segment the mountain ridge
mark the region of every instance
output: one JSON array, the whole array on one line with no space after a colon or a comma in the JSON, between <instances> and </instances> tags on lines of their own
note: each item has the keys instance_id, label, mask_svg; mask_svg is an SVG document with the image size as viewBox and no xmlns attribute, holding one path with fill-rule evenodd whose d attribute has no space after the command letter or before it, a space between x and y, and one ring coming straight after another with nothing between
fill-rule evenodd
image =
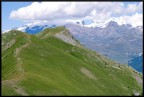
<instances>
[{"instance_id":1,"label":"mountain ridge","mask_svg":"<svg viewBox=\"0 0 144 97\"><path fill-rule=\"evenodd\" d=\"M132 27L132 25L124 23L121 22L123 21L119 21L113 18L114 19L110 19L103 24L106 24L105 27L98 27L100 26L92 27L87 27L85 22L82 24L81 25L82 20L78 20L80 22L78 23L77 23L77 19L73 24L69 24L63 25L70 30L70 32L74 37L76 39L80 41L80 43L84 45L90 49L95 50L100 53L106 56L111 59L120 63L128 64L128 60L129 62L131 59L128 54L131 53L141 53L142 51L142 34L143 28L142 26ZM36 22L37 23L28 24L24 26L25 27L25 32L30 34L34 34L38 33L48 27L48 28L52 28L56 27L56 25L48 24L47 26L47 22L42 23ZM19 30L23 29L21 27L19 28L14 28L18 30ZM28 29L33 32L26 31L26 29ZM111 55L111 53L114 53L114 55ZM35 28L34 30L32 29ZM107 41L107 45L106 43ZM120 57L117 57L118 56Z\"/></svg>"},{"instance_id":2,"label":"mountain ridge","mask_svg":"<svg viewBox=\"0 0 144 97\"><path fill-rule=\"evenodd\" d=\"M31 35L26 33L15 30L13 30L8 33L3 33L2 36L2 95L132 95L141 94L142 90L142 75L135 71L127 65L120 65L106 58L99 54L84 47L79 46L64 42L64 41L54 36L56 34L60 33L60 35L66 33L61 33L59 32L67 30L63 27L58 27L54 28L48 28L41 32L35 35ZM72 37L66 34L67 37L72 39ZM13 38L16 41L10 42ZM129 82L126 81L129 80Z\"/></svg>"}]
</instances>

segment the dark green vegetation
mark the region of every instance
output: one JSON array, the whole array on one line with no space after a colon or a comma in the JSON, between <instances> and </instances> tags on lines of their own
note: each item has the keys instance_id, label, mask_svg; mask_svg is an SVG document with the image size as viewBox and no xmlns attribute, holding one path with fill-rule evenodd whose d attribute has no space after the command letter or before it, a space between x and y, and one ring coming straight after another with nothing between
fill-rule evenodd
<instances>
[{"instance_id":1,"label":"dark green vegetation","mask_svg":"<svg viewBox=\"0 0 144 97\"><path fill-rule=\"evenodd\" d=\"M2 34L2 95L132 95L137 93L142 94L142 76L126 65L120 65L100 55L93 51L89 50L78 43L77 46L72 45L62 41L54 36L55 34L65 30L65 33L69 31L63 27L59 27L51 29L53 28L46 29L42 32L36 35L29 35L25 33L14 30L7 33Z\"/></svg>"}]
</instances>

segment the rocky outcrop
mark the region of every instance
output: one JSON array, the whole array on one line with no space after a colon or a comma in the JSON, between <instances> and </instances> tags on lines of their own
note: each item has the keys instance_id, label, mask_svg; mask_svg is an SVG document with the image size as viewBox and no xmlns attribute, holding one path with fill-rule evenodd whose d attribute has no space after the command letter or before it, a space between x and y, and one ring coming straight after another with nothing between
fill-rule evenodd
<instances>
[{"instance_id":1,"label":"rocky outcrop","mask_svg":"<svg viewBox=\"0 0 144 97\"><path fill-rule=\"evenodd\" d=\"M77 45L78 43L74 40L72 35L70 34L68 30L63 30L65 31L62 31L58 33L57 32L54 36L62 40L67 43L71 44L72 45Z\"/></svg>"}]
</instances>

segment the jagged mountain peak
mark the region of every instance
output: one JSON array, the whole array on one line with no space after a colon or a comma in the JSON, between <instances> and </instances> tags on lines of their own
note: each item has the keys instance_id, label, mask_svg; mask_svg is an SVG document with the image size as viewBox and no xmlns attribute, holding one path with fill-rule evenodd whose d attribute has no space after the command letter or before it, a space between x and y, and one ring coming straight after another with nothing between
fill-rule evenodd
<instances>
[{"instance_id":1,"label":"jagged mountain peak","mask_svg":"<svg viewBox=\"0 0 144 97\"><path fill-rule=\"evenodd\" d=\"M107 26L109 27L110 26L115 27L119 26L117 22L113 21L110 21Z\"/></svg>"},{"instance_id":2,"label":"jagged mountain peak","mask_svg":"<svg viewBox=\"0 0 144 97\"><path fill-rule=\"evenodd\" d=\"M77 19L73 20L66 20L69 21L71 23L86 27L96 27L105 28L108 24L112 22L112 21L117 23L119 26L123 25L128 26L129 24L129 27L138 27L138 26L128 23L122 18L120 17L121 18L113 17L111 18L110 18L102 22L98 22L97 20L91 20L85 19L81 19L75 20Z\"/></svg>"}]
</instances>

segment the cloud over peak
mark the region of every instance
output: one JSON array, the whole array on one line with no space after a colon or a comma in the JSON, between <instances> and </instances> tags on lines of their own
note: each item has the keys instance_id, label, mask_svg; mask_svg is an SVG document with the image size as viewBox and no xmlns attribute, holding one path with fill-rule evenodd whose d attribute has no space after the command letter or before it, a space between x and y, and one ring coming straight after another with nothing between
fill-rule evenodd
<instances>
[{"instance_id":1,"label":"cloud over peak","mask_svg":"<svg viewBox=\"0 0 144 97\"><path fill-rule=\"evenodd\" d=\"M86 18L94 20L96 22L103 22L112 17L123 17L125 21L127 19L128 19L127 22L131 22L138 21L137 23L139 23L142 19L142 7L143 3L141 2L126 4L122 2L33 2L32 4L25 7L20 8L16 10L14 10L10 13L10 17L11 19L26 20L48 20L46 21L58 20L63 19L61 20L68 19L81 19ZM130 17L134 20L129 20L128 18Z\"/></svg>"}]
</instances>

